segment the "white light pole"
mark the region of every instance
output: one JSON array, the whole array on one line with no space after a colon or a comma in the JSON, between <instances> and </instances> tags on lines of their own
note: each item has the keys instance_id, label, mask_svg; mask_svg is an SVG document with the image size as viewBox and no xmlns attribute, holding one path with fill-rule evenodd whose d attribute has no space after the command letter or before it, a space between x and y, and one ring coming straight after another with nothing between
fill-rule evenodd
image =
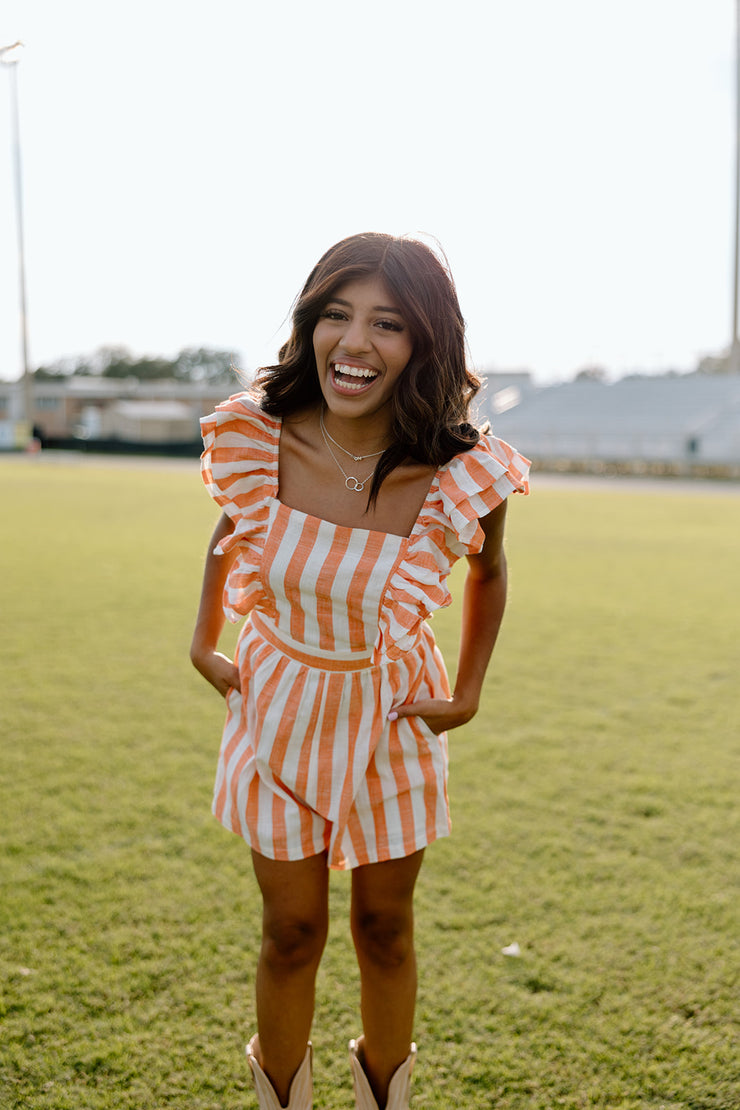
<instances>
[{"instance_id":1,"label":"white light pole","mask_svg":"<svg viewBox=\"0 0 740 1110\"><path fill-rule=\"evenodd\" d=\"M729 368L732 373L740 371L740 344L738 310L740 262L740 0L736 0L736 33L735 56L736 82L735 135L735 225L734 248L733 299L733 313L732 342L729 361Z\"/></svg>"},{"instance_id":2,"label":"white light pole","mask_svg":"<svg viewBox=\"0 0 740 1110\"><path fill-rule=\"evenodd\" d=\"M17 224L18 263L22 365L22 419L28 424L28 432L30 436L33 417L32 378L29 362L24 235L20 126L18 99L17 67L22 54L23 45L20 41L11 45L0 48L0 63L8 68L10 77L12 130L13 134L14 176Z\"/></svg>"}]
</instances>

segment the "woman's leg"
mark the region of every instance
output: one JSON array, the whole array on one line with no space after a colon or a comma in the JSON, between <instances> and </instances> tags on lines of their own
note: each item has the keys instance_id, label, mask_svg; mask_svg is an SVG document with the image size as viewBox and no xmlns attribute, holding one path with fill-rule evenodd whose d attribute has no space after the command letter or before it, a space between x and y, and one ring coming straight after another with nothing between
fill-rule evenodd
<instances>
[{"instance_id":1,"label":"woman's leg","mask_svg":"<svg viewBox=\"0 0 740 1110\"><path fill-rule=\"evenodd\" d=\"M299 861L274 861L252 852L253 866L263 899L263 934L256 981L256 993L259 1039L257 1060L269 1078L282 1105L287 1105L291 1081L304 1059L313 1016L316 975L328 932L328 871L325 853Z\"/></svg>"},{"instance_id":2,"label":"woman's leg","mask_svg":"<svg viewBox=\"0 0 740 1110\"><path fill-rule=\"evenodd\" d=\"M361 976L361 1004L364 1035L361 1048L362 1063L379 1107L385 1106L390 1079L409 1054L412 1037L417 982L413 930L413 893L423 856L423 849L406 858L358 867L352 872L352 930Z\"/></svg>"}]
</instances>

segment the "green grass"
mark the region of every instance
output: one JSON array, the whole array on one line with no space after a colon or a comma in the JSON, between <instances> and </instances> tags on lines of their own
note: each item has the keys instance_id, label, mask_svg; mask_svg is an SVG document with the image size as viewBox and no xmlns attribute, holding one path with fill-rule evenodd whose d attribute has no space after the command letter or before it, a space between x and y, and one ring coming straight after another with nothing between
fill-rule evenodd
<instances>
[{"instance_id":1,"label":"green grass","mask_svg":"<svg viewBox=\"0 0 740 1110\"><path fill-rule=\"evenodd\" d=\"M473 723L451 735L453 836L429 848L417 893L420 970L414 1107L723 1110L740 1109L738 1026L740 909L738 897L740 497L692 493L536 487L534 497L512 502L509 527L510 605L482 710ZM2 764L0 898L0 1107L36 1110L236 1110L254 1105L242 1045L253 1028L253 968L259 940L260 904L244 844L218 827L208 812L223 707L186 660L204 549L215 515L193 467L56 463L42 459L0 459L0 639ZM347 929L348 879L332 880L332 932L320 976L315 1032L317 1109L352 1107L345 1041L357 1032L357 976ZM456 612L451 609L433 622L448 660L456 655ZM514 939L522 946L518 960L500 953Z\"/></svg>"}]
</instances>

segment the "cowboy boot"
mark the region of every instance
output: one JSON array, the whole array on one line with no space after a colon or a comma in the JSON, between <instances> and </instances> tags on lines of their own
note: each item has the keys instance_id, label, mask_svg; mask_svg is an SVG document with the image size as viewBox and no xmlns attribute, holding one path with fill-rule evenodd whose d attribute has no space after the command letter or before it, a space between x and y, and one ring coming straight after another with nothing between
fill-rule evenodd
<instances>
[{"instance_id":1,"label":"cowboy boot","mask_svg":"<svg viewBox=\"0 0 740 1110\"><path fill-rule=\"evenodd\" d=\"M270 1081L260 1065L256 1056L257 1035L255 1035L246 1047L246 1054L253 1078L260 1110L312 1110L313 1101L312 1070L312 1045L309 1041L303 1061L291 1082L287 1107L283 1108Z\"/></svg>"},{"instance_id":2,"label":"cowboy boot","mask_svg":"<svg viewBox=\"0 0 740 1110\"><path fill-rule=\"evenodd\" d=\"M409 1055L393 1074L389 1086L385 1110L408 1110L410 1097L411 1075L416 1055L416 1045L412 1043ZM351 1040L349 1046L350 1059L357 1110L379 1110L378 1106L358 1054L361 1049L360 1041Z\"/></svg>"}]
</instances>

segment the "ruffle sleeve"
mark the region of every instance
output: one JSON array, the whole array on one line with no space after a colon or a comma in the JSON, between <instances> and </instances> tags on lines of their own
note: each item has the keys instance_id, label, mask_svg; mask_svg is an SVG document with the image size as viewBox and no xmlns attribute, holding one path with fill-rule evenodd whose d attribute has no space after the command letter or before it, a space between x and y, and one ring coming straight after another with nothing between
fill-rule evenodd
<instances>
[{"instance_id":1,"label":"ruffle sleeve","mask_svg":"<svg viewBox=\"0 0 740 1110\"><path fill-rule=\"evenodd\" d=\"M530 462L504 441L493 437L483 437L472 450L455 457L438 471L405 550L390 579L376 646L376 658L396 658L413 647L419 636L422 622L438 609L449 605L452 599L446 581L452 567L460 556L480 553L485 537L478 520L493 510L513 492L527 493Z\"/></svg>"},{"instance_id":2,"label":"ruffle sleeve","mask_svg":"<svg viewBox=\"0 0 740 1110\"><path fill-rule=\"evenodd\" d=\"M215 549L215 554L225 554L236 549L236 556L228 577L223 595L224 611L229 620L236 622L253 608L261 591L259 568L264 547L271 500L277 495L280 421L264 413L247 393L232 396L200 421L204 447L201 457L201 474L207 490L217 504L234 521L234 529Z\"/></svg>"},{"instance_id":3,"label":"ruffle sleeve","mask_svg":"<svg viewBox=\"0 0 740 1110\"><path fill-rule=\"evenodd\" d=\"M436 506L448 523L448 529L451 533L448 542L457 556L475 554L481 550L485 537L478 521L498 506L511 494L516 492L525 494L529 492L528 478L531 462L504 441L492 436L484 436L472 450L456 457L439 471L439 499Z\"/></svg>"}]
</instances>

